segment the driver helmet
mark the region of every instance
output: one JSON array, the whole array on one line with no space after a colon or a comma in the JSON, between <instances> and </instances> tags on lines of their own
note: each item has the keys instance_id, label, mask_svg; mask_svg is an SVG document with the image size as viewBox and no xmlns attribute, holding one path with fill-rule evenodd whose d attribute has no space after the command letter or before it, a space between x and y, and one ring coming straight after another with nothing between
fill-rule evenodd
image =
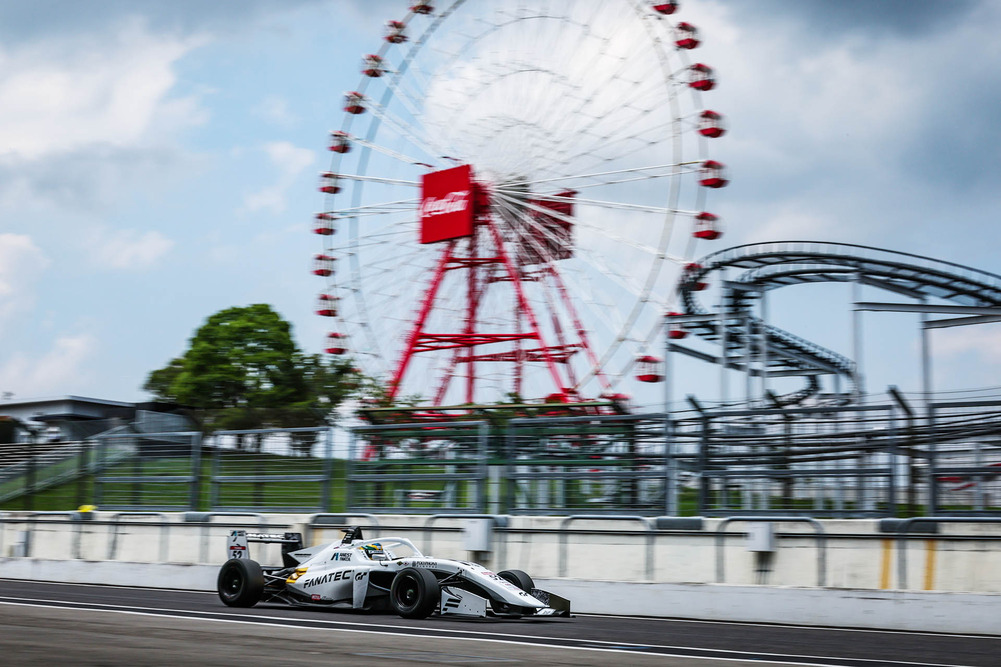
<instances>
[{"instance_id":1,"label":"driver helmet","mask_svg":"<svg viewBox=\"0 0 1001 667\"><path fill-rule=\"evenodd\" d=\"M372 542L361 546L361 548L368 558L375 560L386 560L386 555L381 544L377 542Z\"/></svg>"}]
</instances>

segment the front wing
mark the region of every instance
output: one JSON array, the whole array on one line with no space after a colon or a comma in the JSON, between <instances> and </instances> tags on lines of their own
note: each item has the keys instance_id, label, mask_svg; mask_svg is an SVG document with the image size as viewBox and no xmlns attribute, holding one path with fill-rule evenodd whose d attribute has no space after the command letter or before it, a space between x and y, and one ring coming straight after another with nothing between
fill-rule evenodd
<instances>
[{"instance_id":1,"label":"front wing","mask_svg":"<svg viewBox=\"0 0 1001 667\"><path fill-rule=\"evenodd\" d=\"M438 611L441 616L465 616L484 617L494 614L490 609L488 599L467 590L445 585L441 589L441 596ZM552 593L538 589L533 589L531 595L548 606L534 611L533 616L570 617L570 601Z\"/></svg>"}]
</instances>

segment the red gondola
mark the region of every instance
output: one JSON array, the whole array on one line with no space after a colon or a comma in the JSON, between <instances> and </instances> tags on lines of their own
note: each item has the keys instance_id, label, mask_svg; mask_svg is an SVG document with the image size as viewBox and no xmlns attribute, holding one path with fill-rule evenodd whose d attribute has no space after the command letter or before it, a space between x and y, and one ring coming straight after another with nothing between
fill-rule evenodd
<instances>
[{"instance_id":1,"label":"red gondola","mask_svg":"<svg viewBox=\"0 0 1001 667\"><path fill-rule=\"evenodd\" d=\"M370 54L364 57L362 73L366 76L373 78L378 78L382 76L385 71L383 64L383 58L374 54Z\"/></svg>"},{"instance_id":2,"label":"red gondola","mask_svg":"<svg viewBox=\"0 0 1001 667\"><path fill-rule=\"evenodd\" d=\"M700 43L698 36L698 32L695 26L686 22L680 22L675 28L676 40L676 44L679 48L688 50L696 48Z\"/></svg>"},{"instance_id":3,"label":"red gondola","mask_svg":"<svg viewBox=\"0 0 1001 667\"><path fill-rule=\"evenodd\" d=\"M695 225L693 237L706 240L714 240L722 237L722 226L718 216L707 212L702 212L695 216Z\"/></svg>"},{"instance_id":4,"label":"red gondola","mask_svg":"<svg viewBox=\"0 0 1001 667\"><path fill-rule=\"evenodd\" d=\"M343 334L331 332L327 337L327 342L328 346L325 351L329 354L334 355L342 355L346 353L345 341L345 337Z\"/></svg>"},{"instance_id":5,"label":"red gondola","mask_svg":"<svg viewBox=\"0 0 1001 667\"><path fill-rule=\"evenodd\" d=\"M313 229L314 234L329 236L336 234L336 230L334 226L334 221L338 218L330 213L318 213L315 217L315 221Z\"/></svg>"},{"instance_id":6,"label":"red gondola","mask_svg":"<svg viewBox=\"0 0 1001 667\"><path fill-rule=\"evenodd\" d=\"M350 152L351 148L351 142L348 134L342 131L331 132L331 140L329 150L336 153L343 154Z\"/></svg>"},{"instance_id":7,"label":"red gondola","mask_svg":"<svg viewBox=\"0 0 1001 667\"><path fill-rule=\"evenodd\" d=\"M653 2L651 6L654 11L662 15L673 15L679 8L679 2L673 1L669 2Z\"/></svg>"},{"instance_id":8,"label":"red gondola","mask_svg":"<svg viewBox=\"0 0 1001 667\"><path fill-rule=\"evenodd\" d=\"M702 270L703 267L700 264L692 262L685 265L684 270L683 281L691 291L702 291L708 288L708 282L699 281L695 278L695 274Z\"/></svg>"},{"instance_id":9,"label":"red gondola","mask_svg":"<svg viewBox=\"0 0 1001 667\"><path fill-rule=\"evenodd\" d=\"M345 94L345 105L344 110L348 113L356 115L364 113L366 109L364 108L365 97L361 93L354 91Z\"/></svg>"},{"instance_id":10,"label":"red gondola","mask_svg":"<svg viewBox=\"0 0 1001 667\"><path fill-rule=\"evenodd\" d=\"M716 83L712 68L702 63L696 63L689 68L690 76L688 85L692 88L702 91L708 91L714 88Z\"/></svg>"},{"instance_id":11,"label":"red gondola","mask_svg":"<svg viewBox=\"0 0 1001 667\"><path fill-rule=\"evenodd\" d=\"M717 112L710 110L704 110L700 116L698 132L702 135L709 138L717 138L721 136L725 133L726 129L723 123L723 116Z\"/></svg>"},{"instance_id":12,"label":"red gondola","mask_svg":"<svg viewBox=\"0 0 1001 667\"><path fill-rule=\"evenodd\" d=\"M336 261L336 258L323 254L318 254L314 256L314 263L313 274L318 276L327 277L333 274Z\"/></svg>"},{"instance_id":13,"label":"red gondola","mask_svg":"<svg viewBox=\"0 0 1001 667\"><path fill-rule=\"evenodd\" d=\"M663 381L664 377L662 368L663 360L654 356L647 355L637 358L637 372L636 379L641 382L650 383L654 383Z\"/></svg>"},{"instance_id":14,"label":"red gondola","mask_svg":"<svg viewBox=\"0 0 1001 667\"><path fill-rule=\"evenodd\" d=\"M339 184L339 179L338 175L332 172L325 172L321 174L322 184L319 190L324 193L329 194L336 194L340 192L342 188Z\"/></svg>"},{"instance_id":15,"label":"red gondola","mask_svg":"<svg viewBox=\"0 0 1001 667\"><path fill-rule=\"evenodd\" d=\"M729 182L726 176L725 169L725 165L714 160L707 160L702 164L699 183L702 187L713 188L720 188L726 186Z\"/></svg>"},{"instance_id":16,"label":"red gondola","mask_svg":"<svg viewBox=\"0 0 1001 667\"><path fill-rule=\"evenodd\" d=\"M408 38L405 33L406 25L402 22L393 20L386 23L386 41L395 44L406 42Z\"/></svg>"},{"instance_id":17,"label":"red gondola","mask_svg":"<svg viewBox=\"0 0 1001 667\"><path fill-rule=\"evenodd\" d=\"M668 338L674 340L680 340L686 338L689 332L680 327L678 328L673 328L668 330ZM670 318L683 316L683 313L677 312L666 312L666 317Z\"/></svg>"},{"instance_id":18,"label":"red gondola","mask_svg":"<svg viewBox=\"0 0 1001 667\"><path fill-rule=\"evenodd\" d=\"M337 317L337 304L339 298L330 294L322 293L318 296L316 314L322 317Z\"/></svg>"},{"instance_id":19,"label":"red gondola","mask_svg":"<svg viewBox=\"0 0 1001 667\"><path fill-rule=\"evenodd\" d=\"M431 14L434 10L433 3L429 0L415 0L414 4L410 8L413 13L426 15Z\"/></svg>"}]
</instances>

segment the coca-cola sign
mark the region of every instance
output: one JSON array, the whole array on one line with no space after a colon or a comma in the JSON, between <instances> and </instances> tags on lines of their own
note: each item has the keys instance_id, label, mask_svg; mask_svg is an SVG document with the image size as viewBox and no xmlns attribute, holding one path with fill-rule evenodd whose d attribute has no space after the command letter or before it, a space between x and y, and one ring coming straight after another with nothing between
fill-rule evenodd
<instances>
[{"instance_id":1,"label":"coca-cola sign","mask_svg":"<svg viewBox=\"0 0 1001 667\"><path fill-rule=\"evenodd\" d=\"M420 210L421 222L421 243L425 244L470 236L473 232L473 187L472 170L469 165L463 165L458 167L426 174L422 178L422 193Z\"/></svg>"}]
</instances>

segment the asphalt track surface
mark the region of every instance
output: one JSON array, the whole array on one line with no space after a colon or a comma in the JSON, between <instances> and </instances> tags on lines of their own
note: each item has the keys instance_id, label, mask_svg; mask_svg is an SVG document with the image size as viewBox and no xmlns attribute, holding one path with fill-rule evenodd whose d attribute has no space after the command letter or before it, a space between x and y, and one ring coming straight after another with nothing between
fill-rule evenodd
<instances>
[{"instance_id":1,"label":"asphalt track surface","mask_svg":"<svg viewBox=\"0 0 1001 667\"><path fill-rule=\"evenodd\" d=\"M993 667L1001 663L1001 637L838 629L606 616L579 616L569 619L446 619L408 620L389 615L262 605L249 609L226 608L213 593L0 580L0 665L310 665L343 663L394 665L662 665L823 665L827 666L954 665Z\"/></svg>"}]
</instances>

